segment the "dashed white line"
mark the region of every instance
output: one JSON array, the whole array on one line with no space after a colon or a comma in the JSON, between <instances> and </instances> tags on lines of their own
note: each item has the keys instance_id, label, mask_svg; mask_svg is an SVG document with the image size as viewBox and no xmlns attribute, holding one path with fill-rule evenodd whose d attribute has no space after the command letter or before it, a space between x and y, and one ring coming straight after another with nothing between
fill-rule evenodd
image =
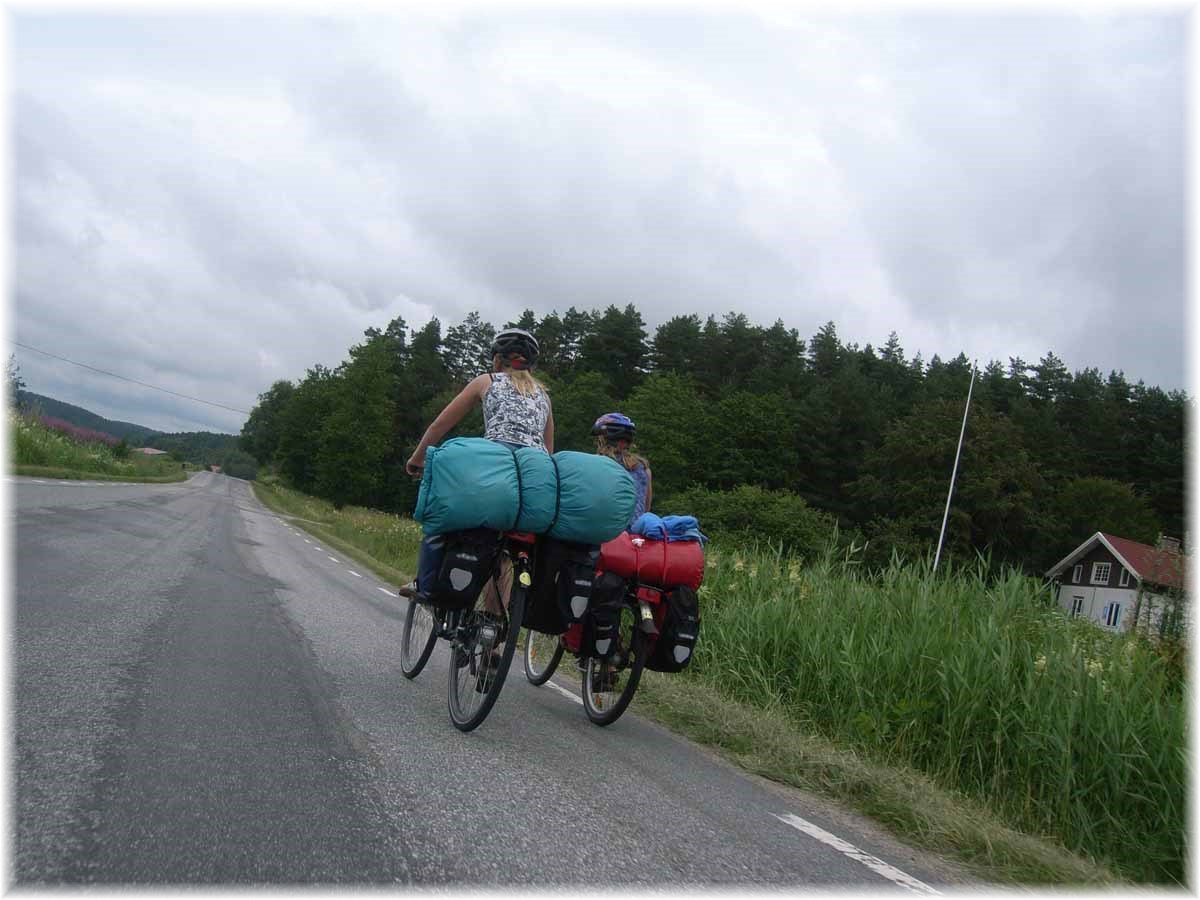
<instances>
[{"instance_id":1,"label":"dashed white line","mask_svg":"<svg viewBox=\"0 0 1200 900\"><path fill-rule=\"evenodd\" d=\"M878 858L868 854L841 838L798 816L791 814L773 814L777 818L804 833L830 846L888 879L914 892L940 895L941 892Z\"/></svg>"},{"instance_id":2,"label":"dashed white line","mask_svg":"<svg viewBox=\"0 0 1200 900\"><path fill-rule=\"evenodd\" d=\"M549 687L571 700L581 705L583 702L581 697L557 684L554 681L550 680L545 682L545 686Z\"/></svg>"},{"instance_id":3,"label":"dashed white line","mask_svg":"<svg viewBox=\"0 0 1200 900\"><path fill-rule=\"evenodd\" d=\"M48 483L42 480L34 479L34 483L43 484Z\"/></svg>"},{"instance_id":4,"label":"dashed white line","mask_svg":"<svg viewBox=\"0 0 1200 900\"><path fill-rule=\"evenodd\" d=\"M363 576L353 570L346 570L351 574L357 577L363 577Z\"/></svg>"},{"instance_id":5,"label":"dashed white line","mask_svg":"<svg viewBox=\"0 0 1200 900\"><path fill-rule=\"evenodd\" d=\"M397 596L393 592L381 587L377 587L378 590L390 596Z\"/></svg>"},{"instance_id":6,"label":"dashed white line","mask_svg":"<svg viewBox=\"0 0 1200 900\"><path fill-rule=\"evenodd\" d=\"M335 562L335 563L339 561L335 558L331 556L327 556L328 559Z\"/></svg>"},{"instance_id":7,"label":"dashed white line","mask_svg":"<svg viewBox=\"0 0 1200 900\"><path fill-rule=\"evenodd\" d=\"M309 539L304 539L304 542L307 543L311 544L311 541L307 540Z\"/></svg>"}]
</instances>

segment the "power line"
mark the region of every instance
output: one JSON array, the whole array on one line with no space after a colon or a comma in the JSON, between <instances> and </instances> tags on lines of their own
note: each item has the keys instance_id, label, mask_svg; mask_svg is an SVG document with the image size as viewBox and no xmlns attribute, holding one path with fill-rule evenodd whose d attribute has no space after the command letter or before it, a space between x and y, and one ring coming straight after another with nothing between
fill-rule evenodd
<instances>
[{"instance_id":1,"label":"power line","mask_svg":"<svg viewBox=\"0 0 1200 900\"><path fill-rule=\"evenodd\" d=\"M127 377L72 360L57 355L13 340L12 343L19 347L89 370L175 396L234 412L249 415L250 412L199 398L186 395Z\"/></svg>"}]
</instances>

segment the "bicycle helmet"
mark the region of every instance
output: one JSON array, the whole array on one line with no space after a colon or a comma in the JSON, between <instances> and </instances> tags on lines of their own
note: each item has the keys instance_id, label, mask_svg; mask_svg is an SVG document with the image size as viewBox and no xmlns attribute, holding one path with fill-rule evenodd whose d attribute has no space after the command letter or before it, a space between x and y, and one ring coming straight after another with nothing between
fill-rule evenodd
<instances>
[{"instance_id":1,"label":"bicycle helmet","mask_svg":"<svg viewBox=\"0 0 1200 900\"><path fill-rule=\"evenodd\" d=\"M539 346L535 337L527 331L519 328L509 328L503 330L496 335L491 348L492 356L499 355L514 369L529 369L535 365L539 354Z\"/></svg>"},{"instance_id":2,"label":"bicycle helmet","mask_svg":"<svg viewBox=\"0 0 1200 900\"><path fill-rule=\"evenodd\" d=\"M620 413L614 412L603 415L595 421L591 433L597 436L601 435L610 441L622 439L632 441L635 433L635 425L631 419Z\"/></svg>"}]
</instances>

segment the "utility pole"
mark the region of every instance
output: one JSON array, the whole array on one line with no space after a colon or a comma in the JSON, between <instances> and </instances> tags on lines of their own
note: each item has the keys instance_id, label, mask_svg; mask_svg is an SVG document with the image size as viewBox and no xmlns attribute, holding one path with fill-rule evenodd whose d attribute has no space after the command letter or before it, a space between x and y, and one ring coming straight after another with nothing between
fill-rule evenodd
<instances>
[{"instance_id":1,"label":"utility pole","mask_svg":"<svg viewBox=\"0 0 1200 900\"><path fill-rule=\"evenodd\" d=\"M940 559L948 517L962 446L976 371L976 362L973 362L971 379L968 392L960 434L953 467L943 520L933 567L933 571L935 574Z\"/></svg>"}]
</instances>

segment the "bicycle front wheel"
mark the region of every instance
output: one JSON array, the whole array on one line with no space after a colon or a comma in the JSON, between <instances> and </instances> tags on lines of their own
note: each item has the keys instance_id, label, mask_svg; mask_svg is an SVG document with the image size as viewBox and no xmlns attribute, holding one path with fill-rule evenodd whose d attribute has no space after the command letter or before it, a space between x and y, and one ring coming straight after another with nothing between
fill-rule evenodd
<instances>
[{"instance_id":1,"label":"bicycle front wheel","mask_svg":"<svg viewBox=\"0 0 1200 900\"><path fill-rule=\"evenodd\" d=\"M401 670L406 678L413 679L422 671L430 656L436 642L438 618L432 606L410 599L403 629L401 651Z\"/></svg>"},{"instance_id":2,"label":"bicycle front wheel","mask_svg":"<svg viewBox=\"0 0 1200 900\"><path fill-rule=\"evenodd\" d=\"M582 680L582 699L587 716L595 724L605 726L614 723L627 708L637 688L647 657L648 637L641 629L637 608L622 605L617 635L617 648L611 656L603 659L592 657L587 659Z\"/></svg>"},{"instance_id":3,"label":"bicycle front wheel","mask_svg":"<svg viewBox=\"0 0 1200 900\"><path fill-rule=\"evenodd\" d=\"M448 684L448 701L450 718L455 727L464 732L472 731L487 717L502 688L516 648L526 600L525 588L514 582L508 608L500 614L489 612L484 604L490 588L485 587L473 606L461 612L452 642Z\"/></svg>"},{"instance_id":4,"label":"bicycle front wheel","mask_svg":"<svg viewBox=\"0 0 1200 900\"><path fill-rule=\"evenodd\" d=\"M564 653L564 648L559 636L532 631L527 629L524 646L524 669L528 681L535 685L542 685L553 675Z\"/></svg>"}]
</instances>

